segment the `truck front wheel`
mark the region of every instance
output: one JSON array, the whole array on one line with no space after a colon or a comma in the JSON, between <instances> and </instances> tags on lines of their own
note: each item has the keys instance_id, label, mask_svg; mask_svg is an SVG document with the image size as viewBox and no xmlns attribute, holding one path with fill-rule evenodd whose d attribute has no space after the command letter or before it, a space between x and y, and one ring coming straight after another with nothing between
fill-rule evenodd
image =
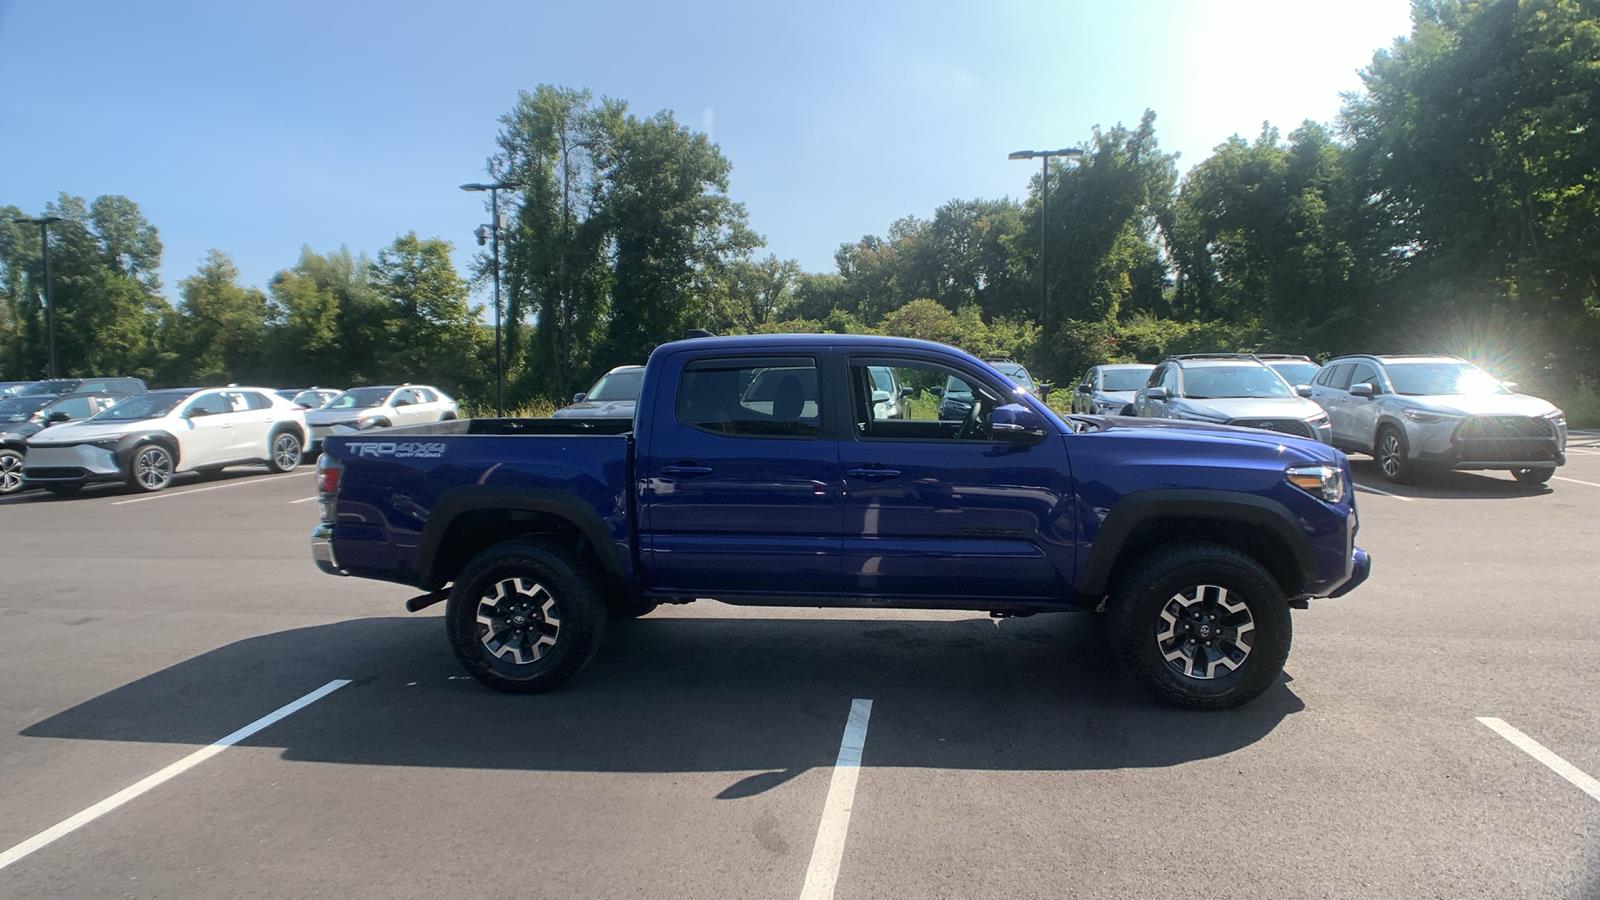
<instances>
[{"instance_id":1,"label":"truck front wheel","mask_svg":"<svg viewBox=\"0 0 1600 900\"><path fill-rule=\"evenodd\" d=\"M445 619L452 648L467 671L488 687L507 692L530 693L554 690L584 667L599 647L606 618L605 605L589 572L569 550L554 542L510 540L474 556L456 580L448 598Z\"/></svg>"},{"instance_id":2,"label":"truck front wheel","mask_svg":"<svg viewBox=\"0 0 1600 900\"><path fill-rule=\"evenodd\" d=\"M1114 592L1109 606L1111 639L1120 661L1132 678L1157 698L1172 705L1192 709L1227 709L1249 702L1269 688L1280 676L1291 644L1291 620L1286 596L1274 578L1253 558L1226 546L1196 542L1155 551L1137 561Z\"/></svg>"}]
</instances>

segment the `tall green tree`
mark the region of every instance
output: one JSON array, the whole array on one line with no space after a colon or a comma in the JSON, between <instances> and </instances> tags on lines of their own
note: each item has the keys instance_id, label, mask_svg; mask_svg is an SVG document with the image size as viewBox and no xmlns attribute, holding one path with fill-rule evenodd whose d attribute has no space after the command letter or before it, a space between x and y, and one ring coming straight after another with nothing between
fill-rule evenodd
<instances>
[{"instance_id":1,"label":"tall green tree","mask_svg":"<svg viewBox=\"0 0 1600 900\"><path fill-rule=\"evenodd\" d=\"M438 238L421 239L414 231L398 237L380 252L371 269L371 286L386 309L384 351L380 359L390 378L437 384L452 391L482 391L493 346L485 344L479 318L481 311L468 304L469 287L451 263L451 243Z\"/></svg>"},{"instance_id":2,"label":"tall green tree","mask_svg":"<svg viewBox=\"0 0 1600 900\"><path fill-rule=\"evenodd\" d=\"M165 350L159 375L170 383L206 383L250 382L262 377L269 366L263 353L267 343L268 299L261 290L239 284L239 271L228 254L213 249L194 274L180 282L181 302L175 316L168 322L164 335Z\"/></svg>"}]
</instances>

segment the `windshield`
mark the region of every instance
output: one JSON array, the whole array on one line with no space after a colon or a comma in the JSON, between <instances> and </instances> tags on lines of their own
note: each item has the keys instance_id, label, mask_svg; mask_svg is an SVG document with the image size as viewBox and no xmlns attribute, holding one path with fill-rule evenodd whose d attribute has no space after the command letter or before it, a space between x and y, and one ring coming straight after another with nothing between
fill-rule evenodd
<instances>
[{"instance_id":1,"label":"windshield","mask_svg":"<svg viewBox=\"0 0 1600 900\"><path fill-rule=\"evenodd\" d=\"M128 397L105 411L93 417L89 421L97 422L116 421L133 421L163 416L192 394L188 392L178 392L164 393L159 392Z\"/></svg>"},{"instance_id":2,"label":"windshield","mask_svg":"<svg viewBox=\"0 0 1600 900\"><path fill-rule=\"evenodd\" d=\"M1404 395L1491 395L1508 393L1501 382L1488 373L1468 363L1460 362L1432 362L1428 363L1390 363L1387 367L1389 379L1396 393Z\"/></svg>"},{"instance_id":3,"label":"windshield","mask_svg":"<svg viewBox=\"0 0 1600 900\"><path fill-rule=\"evenodd\" d=\"M636 401L640 393L643 371L638 369L611 372L597 380L587 394L585 399L591 401Z\"/></svg>"},{"instance_id":4,"label":"windshield","mask_svg":"<svg viewBox=\"0 0 1600 900\"><path fill-rule=\"evenodd\" d=\"M51 395L72 392L80 382L73 379L59 379L57 380L36 382L23 388L17 392L17 397L28 396Z\"/></svg>"},{"instance_id":5,"label":"windshield","mask_svg":"<svg viewBox=\"0 0 1600 900\"><path fill-rule=\"evenodd\" d=\"M992 363L994 368L1021 386L1030 389L1034 388L1034 383L1026 369L1022 365L1013 363Z\"/></svg>"},{"instance_id":6,"label":"windshield","mask_svg":"<svg viewBox=\"0 0 1600 900\"><path fill-rule=\"evenodd\" d=\"M1149 376L1149 369L1123 369L1119 370L1103 370L1102 377L1102 390L1112 392L1127 392L1136 391L1144 386Z\"/></svg>"},{"instance_id":7,"label":"windshield","mask_svg":"<svg viewBox=\"0 0 1600 900\"><path fill-rule=\"evenodd\" d=\"M1282 375L1285 380L1294 385L1310 384L1320 370L1320 367L1312 363L1295 361L1269 363L1268 365Z\"/></svg>"},{"instance_id":8,"label":"windshield","mask_svg":"<svg viewBox=\"0 0 1600 900\"><path fill-rule=\"evenodd\" d=\"M0 422L15 422L26 421L36 412L52 401L51 397L18 397L4 400L0 400Z\"/></svg>"},{"instance_id":9,"label":"windshield","mask_svg":"<svg viewBox=\"0 0 1600 900\"><path fill-rule=\"evenodd\" d=\"M1295 395L1286 382L1269 368L1261 365L1223 365L1186 368L1183 375L1184 396L1191 399L1248 398L1290 397Z\"/></svg>"},{"instance_id":10,"label":"windshield","mask_svg":"<svg viewBox=\"0 0 1600 900\"><path fill-rule=\"evenodd\" d=\"M380 387L373 388L360 388L347 391L339 395L321 408L327 409L363 409L375 407L382 405L391 393L392 388Z\"/></svg>"}]
</instances>

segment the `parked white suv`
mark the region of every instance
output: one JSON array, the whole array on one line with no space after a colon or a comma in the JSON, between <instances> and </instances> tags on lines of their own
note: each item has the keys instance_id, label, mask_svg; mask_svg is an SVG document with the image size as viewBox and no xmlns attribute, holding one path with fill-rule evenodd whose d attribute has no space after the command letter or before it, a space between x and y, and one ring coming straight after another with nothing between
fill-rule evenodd
<instances>
[{"instance_id":1,"label":"parked white suv","mask_svg":"<svg viewBox=\"0 0 1600 900\"><path fill-rule=\"evenodd\" d=\"M1538 484L1548 481L1565 461L1567 427L1563 411L1544 400L1515 392L1515 388L1464 360L1445 356L1355 355L1330 360L1312 382L1312 397L1331 417L1335 446L1373 455L1385 479L1401 483L1412 479L1419 469L1506 469L1523 483Z\"/></svg>"},{"instance_id":2,"label":"parked white suv","mask_svg":"<svg viewBox=\"0 0 1600 900\"><path fill-rule=\"evenodd\" d=\"M274 472L289 472L300 464L307 431L303 412L268 388L223 388L159 390L129 397L88 419L43 429L28 439L22 475L25 485L42 487L57 494L73 494L88 483L121 480L137 491L158 491L168 486L177 472L216 471L230 465L266 463Z\"/></svg>"},{"instance_id":3,"label":"parked white suv","mask_svg":"<svg viewBox=\"0 0 1600 900\"><path fill-rule=\"evenodd\" d=\"M454 419L459 415L457 402L436 387L421 385L403 385L351 388L338 395L318 409L305 412L305 417L311 431L307 452L319 452L322 440L340 426L361 430L372 428L421 424Z\"/></svg>"}]
</instances>

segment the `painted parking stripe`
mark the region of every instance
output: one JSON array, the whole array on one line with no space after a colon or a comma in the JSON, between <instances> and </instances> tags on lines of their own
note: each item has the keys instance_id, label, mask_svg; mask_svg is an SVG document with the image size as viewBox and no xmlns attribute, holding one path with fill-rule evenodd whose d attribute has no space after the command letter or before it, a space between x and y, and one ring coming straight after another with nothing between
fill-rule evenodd
<instances>
[{"instance_id":1,"label":"painted parking stripe","mask_svg":"<svg viewBox=\"0 0 1600 900\"><path fill-rule=\"evenodd\" d=\"M317 500L318 496L312 496L289 501L290 505L305 503Z\"/></svg>"},{"instance_id":2,"label":"painted parking stripe","mask_svg":"<svg viewBox=\"0 0 1600 900\"><path fill-rule=\"evenodd\" d=\"M1585 773L1519 730L1498 718L1490 717L1477 717L1477 721L1489 728L1594 799L1600 802L1600 781Z\"/></svg>"},{"instance_id":3,"label":"painted parking stripe","mask_svg":"<svg viewBox=\"0 0 1600 900\"><path fill-rule=\"evenodd\" d=\"M853 699L833 772L818 831L800 900L830 900L834 895L850 819L872 704L871 699Z\"/></svg>"},{"instance_id":4,"label":"painted parking stripe","mask_svg":"<svg viewBox=\"0 0 1600 900\"><path fill-rule=\"evenodd\" d=\"M1577 479L1561 476L1551 476L1555 480L1600 488L1600 483L1593 482Z\"/></svg>"},{"instance_id":5,"label":"painted parking stripe","mask_svg":"<svg viewBox=\"0 0 1600 900\"><path fill-rule=\"evenodd\" d=\"M263 483L289 478L315 474L313 470L294 472L263 478L245 478L225 484L216 485L175 492L166 492L128 499L115 501L110 505L122 505L174 498L191 494Z\"/></svg>"},{"instance_id":6,"label":"painted parking stripe","mask_svg":"<svg viewBox=\"0 0 1600 900\"><path fill-rule=\"evenodd\" d=\"M348 679L336 679L260 718L101 801L14 846L0 854L1 870L196 766L226 749L351 683Z\"/></svg>"},{"instance_id":7,"label":"painted parking stripe","mask_svg":"<svg viewBox=\"0 0 1600 900\"><path fill-rule=\"evenodd\" d=\"M1358 483L1354 486L1357 490L1393 498L1405 502L1413 502L1414 498L1404 496L1366 485Z\"/></svg>"}]
</instances>

